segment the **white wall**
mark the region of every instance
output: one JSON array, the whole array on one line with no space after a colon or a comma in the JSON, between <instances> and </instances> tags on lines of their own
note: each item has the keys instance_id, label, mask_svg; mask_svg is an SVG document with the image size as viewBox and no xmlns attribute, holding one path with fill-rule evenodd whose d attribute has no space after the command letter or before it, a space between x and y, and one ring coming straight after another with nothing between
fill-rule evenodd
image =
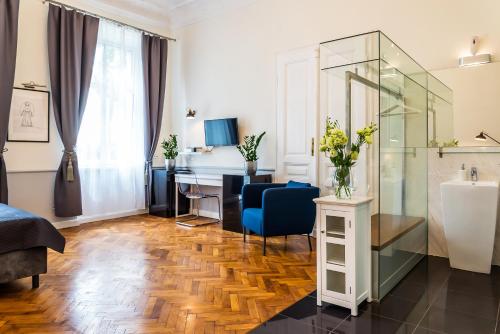
<instances>
[{"instance_id":1,"label":"white wall","mask_svg":"<svg viewBox=\"0 0 500 334\"><path fill-rule=\"evenodd\" d=\"M50 114L50 143L17 143L7 142L6 146L9 150L5 155L8 173L9 191L9 203L14 206L22 208L43 216L53 221L65 220L53 216L53 188L55 172L58 166L62 153L62 146L51 109ZM37 0L21 0L20 5L18 46L15 82L15 86L20 86L24 82L32 81L49 86L49 73L47 49L47 20L48 6ZM86 6L85 2L73 0L65 2L93 12L164 34L168 34L167 29L160 29L154 26L149 26L146 21L138 22L125 17L118 16L114 13L104 11L94 7ZM165 108L165 114L169 114L169 103ZM175 43L171 43L172 48L175 48Z\"/></svg>"},{"instance_id":2,"label":"white wall","mask_svg":"<svg viewBox=\"0 0 500 334\"><path fill-rule=\"evenodd\" d=\"M467 54L471 35L483 35L481 51L491 51L500 50L500 27L491 13L500 12L500 2L493 0L483 0L475 3L473 16L468 6L460 6L453 0L437 1L406 1L390 0L374 2L357 0L347 2L338 0L258 0L246 8L225 13L206 21L186 27L176 32L180 40L175 81L178 89L173 96L173 114L171 131L182 135L183 146L203 145L203 119L231 116L239 118L242 135L266 130L268 134L260 150L261 156L260 165L267 168L275 168L276 162L275 154L276 138L275 57L278 52L337 38L379 29L383 31L426 68L447 68L456 65L460 55ZM192 165L241 166L242 160L234 148L224 148L193 159ZM183 117L188 106L198 111L197 118L192 122Z\"/></svg>"},{"instance_id":3,"label":"white wall","mask_svg":"<svg viewBox=\"0 0 500 334\"><path fill-rule=\"evenodd\" d=\"M16 72L14 85L18 87L22 87L21 83L25 82L34 81L40 84L47 85L47 91L49 84L49 75L47 47L47 33L45 28L47 24L47 6L38 1L32 0L20 2L18 42ZM19 143L7 142L6 147L10 150L5 155L8 171L26 171L49 170L57 169L59 160L61 155L62 145L58 135L53 115L51 110L49 115L50 119L50 143Z\"/></svg>"},{"instance_id":4,"label":"white wall","mask_svg":"<svg viewBox=\"0 0 500 334\"><path fill-rule=\"evenodd\" d=\"M462 68L452 68L433 71L433 74L441 80L453 90L454 101L453 102L454 129L455 137L459 140L460 146L493 146L497 144L489 140L485 142L479 142L473 139L483 130L491 136L500 140L500 102L500 61L488 64L479 66Z\"/></svg>"}]
</instances>

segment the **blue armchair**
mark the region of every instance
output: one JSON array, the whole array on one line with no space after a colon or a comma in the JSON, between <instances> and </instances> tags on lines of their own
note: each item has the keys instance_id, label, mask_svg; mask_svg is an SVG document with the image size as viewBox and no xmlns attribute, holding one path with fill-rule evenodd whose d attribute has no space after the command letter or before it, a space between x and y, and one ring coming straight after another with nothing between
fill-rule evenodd
<instances>
[{"instance_id":1,"label":"blue armchair","mask_svg":"<svg viewBox=\"0 0 500 334\"><path fill-rule=\"evenodd\" d=\"M319 197L320 190L316 187L314 187L309 184L291 181L286 184L277 183L269 184L248 184L243 186L242 193L242 221L244 243L246 240L247 229L263 237L263 255L266 255L266 237L277 236L284 236L300 234L307 234L310 249L312 252L312 247L309 234L312 232L314 226L316 214L316 209L313 199Z\"/></svg>"}]
</instances>

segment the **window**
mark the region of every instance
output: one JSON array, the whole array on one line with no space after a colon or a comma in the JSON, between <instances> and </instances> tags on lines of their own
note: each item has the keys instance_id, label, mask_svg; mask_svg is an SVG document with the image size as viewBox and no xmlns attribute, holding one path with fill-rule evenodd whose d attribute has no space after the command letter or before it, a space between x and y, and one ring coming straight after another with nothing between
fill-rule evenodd
<instances>
[{"instance_id":1,"label":"window","mask_svg":"<svg viewBox=\"0 0 500 334\"><path fill-rule=\"evenodd\" d=\"M141 33L101 19L99 30L96 53L89 95L79 134L77 147L82 187L83 213L86 216L123 213L144 209L145 202L144 171L144 109L141 40Z\"/></svg>"}]
</instances>

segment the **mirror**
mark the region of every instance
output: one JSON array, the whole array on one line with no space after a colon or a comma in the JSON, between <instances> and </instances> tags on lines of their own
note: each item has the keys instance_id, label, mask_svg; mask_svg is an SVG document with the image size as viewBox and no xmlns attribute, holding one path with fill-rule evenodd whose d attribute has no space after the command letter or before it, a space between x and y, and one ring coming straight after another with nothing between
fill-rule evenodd
<instances>
[{"instance_id":1,"label":"mirror","mask_svg":"<svg viewBox=\"0 0 500 334\"><path fill-rule=\"evenodd\" d=\"M429 81L429 88L437 94L429 93L429 147L437 147L436 142L440 146L452 146L452 140L456 138L459 147L484 146L500 146L493 140L500 140L500 61L486 64L468 67L460 67L431 71L433 77ZM446 94L446 85L452 92L452 103L447 103L446 97L441 95ZM432 90L431 85L436 85L436 89ZM437 141L433 142L434 135ZM479 135L484 131L483 136Z\"/></svg>"}]
</instances>

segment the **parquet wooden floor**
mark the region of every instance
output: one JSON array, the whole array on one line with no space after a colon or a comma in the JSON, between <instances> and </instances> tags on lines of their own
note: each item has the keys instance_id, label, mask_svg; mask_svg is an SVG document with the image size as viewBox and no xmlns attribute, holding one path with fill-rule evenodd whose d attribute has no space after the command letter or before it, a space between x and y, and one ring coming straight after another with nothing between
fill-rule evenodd
<instances>
[{"instance_id":1,"label":"parquet wooden floor","mask_svg":"<svg viewBox=\"0 0 500 334\"><path fill-rule=\"evenodd\" d=\"M30 290L30 278L0 286L0 333L245 333L313 291L316 283L316 254L308 250L307 238L303 236L291 236L285 244L284 238L269 238L267 256L261 256L261 238L254 236L245 245L240 234L225 231L217 224L194 228L179 227L173 220L144 215L104 221L61 230L68 242L64 256L49 250L49 273L41 276L39 290Z\"/></svg>"}]
</instances>

